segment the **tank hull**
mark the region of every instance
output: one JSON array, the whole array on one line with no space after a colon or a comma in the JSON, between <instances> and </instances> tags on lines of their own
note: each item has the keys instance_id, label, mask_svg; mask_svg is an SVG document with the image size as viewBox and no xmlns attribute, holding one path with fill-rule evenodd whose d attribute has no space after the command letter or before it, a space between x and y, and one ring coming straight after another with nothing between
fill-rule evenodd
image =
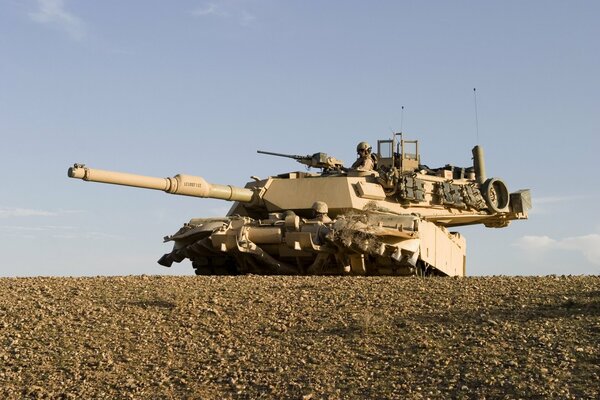
<instances>
[{"instance_id":1,"label":"tank hull","mask_svg":"<svg viewBox=\"0 0 600 400\"><path fill-rule=\"evenodd\" d=\"M224 274L333 275L384 275L399 276L420 275L465 276L466 243L462 236L411 214L397 215L375 212L351 212L339 215L336 219L302 219L293 213L273 213L268 220L258 220L247 217L235 216L219 218L193 219L182 227L177 233L164 239L175 243L172 252L162 256L158 263L165 266L188 259L192 262L195 272L200 275Z\"/></svg>"}]
</instances>

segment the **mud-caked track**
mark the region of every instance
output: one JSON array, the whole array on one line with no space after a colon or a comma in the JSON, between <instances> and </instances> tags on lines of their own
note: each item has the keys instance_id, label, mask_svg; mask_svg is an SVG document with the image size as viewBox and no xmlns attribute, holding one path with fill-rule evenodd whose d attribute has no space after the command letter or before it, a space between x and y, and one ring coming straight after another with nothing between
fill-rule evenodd
<instances>
[{"instance_id":1,"label":"mud-caked track","mask_svg":"<svg viewBox=\"0 0 600 400\"><path fill-rule=\"evenodd\" d=\"M12 399L31 398L248 398L300 398L600 398L600 277L569 277L405 278L241 276L183 277L0 278L0 397Z\"/></svg>"}]
</instances>

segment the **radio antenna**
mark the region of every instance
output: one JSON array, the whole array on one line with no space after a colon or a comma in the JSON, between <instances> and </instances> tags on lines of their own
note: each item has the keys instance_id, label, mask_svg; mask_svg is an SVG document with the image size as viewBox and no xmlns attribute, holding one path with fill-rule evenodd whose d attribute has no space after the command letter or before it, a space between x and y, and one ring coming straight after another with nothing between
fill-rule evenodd
<instances>
[{"instance_id":1,"label":"radio antenna","mask_svg":"<svg viewBox=\"0 0 600 400\"><path fill-rule=\"evenodd\" d=\"M475 115L476 134L476 143L479 144L479 139L478 120L477 99L476 92L476 88L473 88L474 97Z\"/></svg>"},{"instance_id":2,"label":"radio antenna","mask_svg":"<svg viewBox=\"0 0 600 400\"><path fill-rule=\"evenodd\" d=\"M404 110L404 106L402 106L401 109L401 122L400 133L404 132L403 131L403 122Z\"/></svg>"}]
</instances>

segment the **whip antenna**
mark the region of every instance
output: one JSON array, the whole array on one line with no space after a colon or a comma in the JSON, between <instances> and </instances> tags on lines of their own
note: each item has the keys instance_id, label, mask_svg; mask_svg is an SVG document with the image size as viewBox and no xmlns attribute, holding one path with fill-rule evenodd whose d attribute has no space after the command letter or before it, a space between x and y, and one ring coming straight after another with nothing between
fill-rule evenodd
<instances>
[{"instance_id":1,"label":"whip antenna","mask_svg":"<svg viewBox=\"0 0 600 400\"><path fill-rule=\"evenodd\" d=\"M476 143L479 143L479 138L478 121L477 102L476 92L476 88L473 88L474 97L475 115L476 134Z\"/></svg>"},{"instance_id":2,"label":"whip antenna","mask_svg":"<svg viewBox=\"0 0 600 400\"><path fill-rule=\"evenodd\" d=\"M402 106L401 109L401 122L400 133L404 132L403 131L403 120L404 110L404 106Z\"/></svg>"}]
</instances>

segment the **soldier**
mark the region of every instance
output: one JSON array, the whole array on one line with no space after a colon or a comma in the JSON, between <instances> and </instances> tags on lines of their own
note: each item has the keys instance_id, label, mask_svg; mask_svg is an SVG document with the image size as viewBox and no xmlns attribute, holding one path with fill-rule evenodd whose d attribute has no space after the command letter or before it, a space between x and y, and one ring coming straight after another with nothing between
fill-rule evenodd
<instances>
[{"instance_id":1,"label":"soldier","mask_svg":"<svg viewBox=\"0 0 600 400\"><path fill-rule=\"evenodd\" d=\"M371 153L372 147L366 142L360 142L357 146L357 153L359 157L356 161L352 164L351 169L362 171L370 171L374 169L374 161Z\"/></svg>"},{"instance_id":2,"label":"soldier","mask_svg":"<svg viewBox=\"0 0 600 400\"><path fill-rule=\"evenodd\" d=\"M313 215L313 220L316 220L324 223L328 223L332 221L330 217L327 215L328 211L328 207L326 203L322 201L317 201L312 204Z\"/></svg>"}]
</instances>

